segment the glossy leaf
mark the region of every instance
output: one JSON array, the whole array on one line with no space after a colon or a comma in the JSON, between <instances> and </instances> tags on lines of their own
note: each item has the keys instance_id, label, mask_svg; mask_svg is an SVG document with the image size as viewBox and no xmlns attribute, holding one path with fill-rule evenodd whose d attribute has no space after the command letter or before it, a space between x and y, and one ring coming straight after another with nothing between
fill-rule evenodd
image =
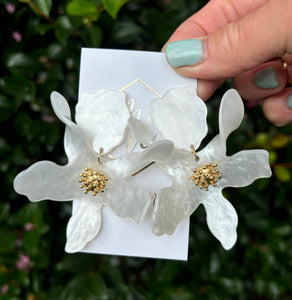
<instances>
[{"instance_id":1,"label":"glossy leaf","mask_svg":"<svg viewBox=\"0 0 292 300\"><path fill-rule=\"evenodd\" d=\"M87 0L74 0L70 2L69 2L67 6L67 11L69 15L75 16L92 17L94 18L98 16L98 9L91 1Z\"/></svg>"},{"instance_id":2,"label":"glossy leaf","mask_svg":"<svg viewBox=\"0 0 292 300\"><path fill-rule=\"evenodd\" d=\"M6 221L5 220L9 215L10 207L9 203L0 203L0 224L2 221Z\"/></svg>"},{"instance_id":3,"label":"glossy leaf","mask_svg":"<svg viewBox=\"0 0 292 300\"><path fill-rule=\"evenodd\" d=\"M52 9L52 0L34 0L35 3L45 16L49 17L51 9Z\"/></svg>"},{"instance_id":4,"label":"glossy leaf","mask_svg":"<svg viewBox=\"0 0 292 300\"><path fill-rule=\"evenodd\" d=\"M105 10L107 11L112 18L116 18L117 15L122 6L130 0L102 0Z\"/></svg>"},{"instance_id":5,"label":"glossy leaf","mask_svg":"<svg viewBox=\"0 0 292 300\"><path fill-rule=\"evenodd\" d=\"M281 182L290 182L291 180L291 173L289 169L284 167L285 166L275 166L274 169L274 171L276 175Z\"/></svg>"},{"instance_id":6,"label":"glossy leaf","mask_svg":"<svg viewBox=\"0 0 292 300\"><path fill-rule=\"evenodd\" d=\"M99 27L95 26L91 26L91 27L84 28L81 33L81 38L84 43L84 46L87 47L93 47L97 48L99 47L102 40L102 38L103 34L101 29Z\"/></svg>"},{"instance_id":7,"label":"glossy leaf","mask_svg":"<svg viewBox=\"0 0 292 300\"><path fill-rule=\"evenodd\" d=\"M78 275L72 278L69 282L64 288L60 296L60 300L79 299L83 299L92 300L96 299L105 300L109 299L107 289L103 280L98 274L94 274L82 275Z\"/></svg>"},{"instance_id":8,"label":"glossy leaf","mask_svg":"<svg viewBox=\"0 0 292 300\"><path fill-rule=\"evenodd\" d=\"M39 67L39 63L32 58L32 57L27 54L21 53L14 53L16 54L11 54L8 58L7 62L7 66L12 72L21 73L26 72L24 73L31 72Z\"/></svg>"}]
</instances>

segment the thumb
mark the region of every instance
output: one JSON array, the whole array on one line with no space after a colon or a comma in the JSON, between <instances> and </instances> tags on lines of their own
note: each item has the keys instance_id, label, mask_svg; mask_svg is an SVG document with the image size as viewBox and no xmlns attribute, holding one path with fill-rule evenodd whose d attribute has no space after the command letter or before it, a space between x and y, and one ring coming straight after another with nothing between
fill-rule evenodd
<instances>
[{"instance_id":1,"label":"thumb","mask_svg":"<svg viewBox=\"0 0 292 300\"><path fill-rule=\"evenodd\" d=\"M201 78L206 79L221 79L235 76L241 73L251 69L267 61L276 57L280 57L286 53L292 53L292 33L291 29L292 9L292 1L288 0L279 1L275 0L270 0L249 14L240 19L236 22L228 24L219 30L201 39L196 39L177 41L169 43L166 47L166 56L170 65L180 74L184 76Z\"/></svg>"}]
</instances>

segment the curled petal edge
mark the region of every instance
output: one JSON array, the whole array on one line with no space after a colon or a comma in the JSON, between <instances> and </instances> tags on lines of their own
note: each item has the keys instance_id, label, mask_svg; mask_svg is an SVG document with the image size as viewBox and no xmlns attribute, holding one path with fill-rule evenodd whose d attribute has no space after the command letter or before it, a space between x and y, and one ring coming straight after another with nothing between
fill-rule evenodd
<instances>
[{"instance_id":1,"label":"curled petal edge","mask_svg":"<svg viewBox=\"0 0 292 300\"><path fill-rule=\"evenodd\" d=\"M131 117L130 117L128 121L128 126L130 130L130 131L139 142L144 145L149 145L152 143L152 139L146 126L143 122L135 118Z\"/></svg>"},{"instance_id":2,"label":"curled petal edge","mask_svg":"<svg viewBox=\"0 0 292 300\"><path fill-rule=\"evenodd\" d=\"M66 232L67 236L67 240L65 248L65 251L69 253L74 253L79 251L83 249L86 245L89 242L96 237L100 230L102 222L102 217L101 210L103 205L92 201L84 201L80 201L79 206L77 210L70 219L68 223Z\"/></svg>"}]
</instances>

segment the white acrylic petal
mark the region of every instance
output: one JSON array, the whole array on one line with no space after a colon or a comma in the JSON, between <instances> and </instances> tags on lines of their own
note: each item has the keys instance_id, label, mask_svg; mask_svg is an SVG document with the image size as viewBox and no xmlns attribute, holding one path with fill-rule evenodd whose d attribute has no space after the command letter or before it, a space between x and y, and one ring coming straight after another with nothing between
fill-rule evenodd
<instances>
[{"instance_id":1,"label":"white acrylic petal","mask_svg":"<svg viewBox=\"0 0 292 300\"><path fill-rule=\"evenodd\" d=\"M109 152L123 141L128 119L130 117L130 113L126 104L126 95L124 92L120 92L104 89L100 89L94 95L87 94L83 94L80 99L76 107L76 121L77 123L91 139L93 145L93 149L98 153L102 147L105 153Z\"/></svg>"},{"instance_id":2,"label":"white acrylic petal","mask_svg":"<svg viewBox=\"0 0 292 300\"><path fill-rule=\"evenodd\" d=\"M155 126L165 139L173 140L175 147L187 150L190 150L190 145L194 145L195 149L198 148L203 138L206 136L208 127L206 122L207 110L205 103L197 96L194 87L190 85L190 86L175 88L167 91L163 97L152 100L151 105L151 115Z\"/></svg>"},{"instance_id":3,"label":"white acrylic petal","mask_svg":"<svg viewBox=\"0 0 292 300\"><path fill-rule=\"evenodd\" d=\"M223 95L220 106L219 113L219 129L222 140L225 143L228 136L232 132L239 127L243 119L244 113L244 106L241 98L238 92L234 89L230 89Z\"/></svg>"},{"instance_id":4,"label":"white acrylic petal","mask_svg":"<svg viewBox=\"0 0 292 300\"><path fill-rule=\"evenodd\" d=\"M102 160L102 165L106 168L108 169L110 174L114 175L115 178L124 178L129 176L132 174L132 170L137 166L137 162L138 162L141 156L141 153L132 152L120 158L116 159L113 160L106 157L105 156Z\"/></svg>"},{"instance_id":5,"label":"white acrylic petal","mask_svg":"<svg viewBox=\"0 0 292 300\"><path fill-rule=\"evenodd\" d=\"M172 142L168 140L162 140L155 142L151 145L145 150L137 156L136 160L132 162L132 168L129 170L132 175L137 173L137 172L150 164L154 163L154 162L159 164L161 166L165 161L169 159L172 154L174 150L174 146Z\"/></svg>"},{"instance_id":6,"label":"white acrylic petal","mask_svg":"<svg viewBox=\"0 0 292 300\"><path fill-rule=\"evenodd\" d=\"M220 134L217 134L201 151L197 152L197 156L200 158L198 162L201 164L202 160L207 161L211 161L216 162L217 160L221 160L226 158L226 141L224 137Z\"/></svg>"},{"instance_id":7,"label":"white acrylic petal","mask_svg":"<svg viewBox=\"0 0 292 300\"><path fill-rule=\"evenodd\" d=\"M173 234L180 222L181 222L190 216L195 210L198 207L199 203L194 197L191 197L190 190L179 185L174 185L174 186L162 189L157 196L155 200L155 205L153 210L152 221L152 230L154 234L159 236L165 234L169 235Z\"/></svg>"},{"instance_id":8,"label":"white acrylic petal","mask_svg":"<svg viewBox=\"0 0 292 300\"><path fill-rule=\"evenodd\" d=\"M67 226L67 242L65 247L65 251L69 253L77 252L83 249L88 242L95 238L99 231L101 226L102 220L102 216L101 212L102 204L92 201L86 201L82 200L84 201L80 201L79 206L76 212L70 219Z\"/></svg>"},{"instance_id":9,"label":"white acrylic petal","mask_svg":"<svg viewBox=\"0 0 292 300\"><path fill-rule=\"evenodd\" d=\"M226 157L226 141L230 133L239 127L242 121L244 114L244 108L243 103L239 94L235 89L230 89L224 94L220 105L219 114L219 129L220 133L212 139L210 143L202 150L198 154L199 157L203 157L206 159L212 160L212 158L223 159Z\"/></svg>"},{"instance_id":10,"label":"white acrylic petal","mask_svg":"<svg viewBox=\"0 0 292 300\"><path fill-rule=\"evenodd\" d=\"M61 166L49 161L41 161L34 164L24 171L18 174L14 180L14 188L17 193L27 196L33 202L47 199L61 201L71 200L80 198L83 195L78 180L80 175L69 166Z\"/></svg>"},{"instance_id":11,"label":"white acrylic petal","mask_svg":"<svg viewBox=\"0 0 292 300\"><path fill-rule=\"evenodd\" d=\"M81 128L75 123L71 120L71 112L68 103L64 97L59 93L55 91L51 93L51 103L54 111L59 119L65 124L81 136L84 135L84 134Z\"/></svg>"},{"instance_id":12,"label":"white acrylic petal","mask_svg":"<svg viewBox=\"0 0 292 300\"><path fill-rule=\"evenodd\" d=\"M172 154L174 149L174 145L172 141L166 140L161 140L156 142L155 142L151 145L145 150L143 152L141 155L141 158L139 162L141 164L148 163L154 161L160 163L161 163L167 160Z\"/></svg>"},{"instance_id":13,"label":"white acrylic petal","mask_svg":"<svg viewBox=\"0 0 292 300\"><path fill-rule=\"evenodd\" d=\"M269 163L269 153L265 150L246 150L237 153L221 162L221 172L222 178L218 182L218 187L241 187L246 186L250 184L255 180L259 178L266 178L271 176L271 171Z\"/></svg>"},{"instance_id":14,"label":"white acrylic petal","mask_svg":"<svg viewBox=\"0 0 292 300\"><path fill-rule=\"evenodd\" d=\"M91 167L92 164L96 164L98 160L98 156L92 149L85 135L82 131L79 132L70 126L66 126L65 134L64 139L64 148L68 158L69 162L70 163L78 165L78 164L87 165L86 167Z\"/></svg>"},{"instance_id":15,"label":"white acrylic petal","mask_svg":"<svg viewBox=\"0 0 292 300\"><path fill-rule=\"evenodd\" d=\"M128 126L130 131L133 135L140 143L144 145L148 145L152 143L152 139L146 125L141 121L135 118L131 117L128 121Z\"/></svg>"},{"instance_id":16,"label":"white acrylic petal","mask_svg":"<svg viewBox=\"0 0 292 300\"><path fill-rule=\"evenodd\" d=\"M50 99L51 97L51 103L54 111L58 118L64 123L69 126L73 123L71 120L71 113L70 108L66 99L59 93L55 91L54 90L51 94Z\"/></svg>"},{"instance_id":17,"label":"white acrylic petal","mask_svg":"<svg viewBox=\"0 0 292 300\"><path fill-rule=\"evenodd\" d=\"M206 192L206 196L202 202L205 208L207 217L207 223L209 228L212 233L221 243L224 249L228 250L233 247L237 239L237 234L236 230L238 222L237 214L233 206L219 193L215 193Z\"/></svg>"},{"instance_id":18,"label":"white acrylic petal","mask_svg":"<svg viewBox=\"0 0 292 300\"><path fill-rule=\"evenodd\" d=\"M108 205L112 210L115 214L121 218L129 218L138 224L142 223L149 207L151 200L150 195L139 187L131 183L121 182L120 184L116 183L113 187L104 194L107 198L104 203Z\"/></svg>"}]
</instances>

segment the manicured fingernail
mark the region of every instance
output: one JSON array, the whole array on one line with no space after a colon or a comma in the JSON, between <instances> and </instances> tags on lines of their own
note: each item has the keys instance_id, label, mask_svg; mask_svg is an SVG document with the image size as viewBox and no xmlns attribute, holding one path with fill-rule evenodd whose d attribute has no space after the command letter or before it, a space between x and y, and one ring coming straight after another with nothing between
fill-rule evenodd
<instances>
[{"instance_id":1,"label":"manicured fingernail","mask_svg":"<svg viewBox=\"0 0 292 300\"><path fill-rule=\"evenodd\" d=\"M275 71L273 66L271 66L257 72L254 77L254 83L255 83L257 87L264 89L272 89L278 87L278 82L277 80Z\"/></svg>"},{"instance_id":2,"label":"manicured fingernail","mask_svg":"<svg viewBox=\"0 0 292 300\"><path fill-rule=\"evenodd\" d=\"M292 95L291 95L287 97L287 102L286 102L288 107L291 109L292 109Z\"/></svg>"},{"instance_id":3,"label":"manicured fingernail","mask_svg":"<svg viewBox=\"0 0 292 300\"><path fill-rule=\"evenodd\" d=\"M173 67L189 66L197 64L201 59L203 55L202 43L201 40L195 39L187 39L189 40L184 40L172 42L168 44L165 51L167 59L170 65Z\"/></svg>"}]
</instances>

